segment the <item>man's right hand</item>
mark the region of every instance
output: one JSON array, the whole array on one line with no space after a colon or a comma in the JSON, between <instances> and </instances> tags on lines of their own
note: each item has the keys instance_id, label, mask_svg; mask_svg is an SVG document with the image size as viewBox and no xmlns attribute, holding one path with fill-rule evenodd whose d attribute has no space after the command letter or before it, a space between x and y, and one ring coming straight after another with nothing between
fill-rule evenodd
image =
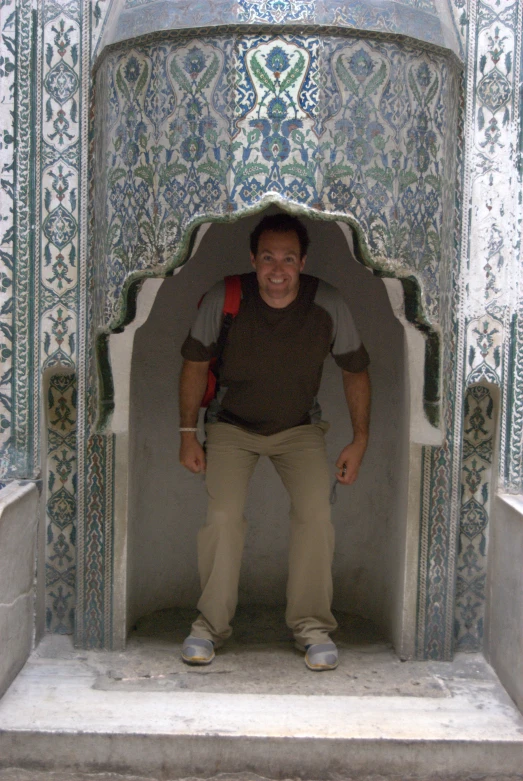
<instances>
[{"instance_id":1,"label":"man's right hand","mask_svg":"<svg viewBox=\"0 0 523 781\"><path fill-rule=\"evenodd\" d=\"M206 460L203 448L196 437L192 432L184 432L181 434L180 455L180 464L193 473L205 473L206 467Z\"/></svg>"}]
</instances>

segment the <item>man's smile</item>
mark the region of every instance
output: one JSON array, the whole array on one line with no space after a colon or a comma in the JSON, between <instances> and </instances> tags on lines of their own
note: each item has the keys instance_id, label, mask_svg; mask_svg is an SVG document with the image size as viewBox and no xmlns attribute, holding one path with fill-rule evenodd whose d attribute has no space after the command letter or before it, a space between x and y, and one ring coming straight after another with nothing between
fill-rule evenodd
<instances>
[{"instance_id":1,"label":"man's smile","mask_svg":"<svg viewBox=\"0 0 523 781\"><path fill-rule=\"evenodd\" d=\"M256 272L261 297L266 303L275 308L282 308L290 304L297 296L300 284L300 274L304 267L306 256L301 256L301 247L298 235L295 231L280 232L264 231L259 238L256 256L251 253L251 262Z\"/></svg>"}]
</instances>

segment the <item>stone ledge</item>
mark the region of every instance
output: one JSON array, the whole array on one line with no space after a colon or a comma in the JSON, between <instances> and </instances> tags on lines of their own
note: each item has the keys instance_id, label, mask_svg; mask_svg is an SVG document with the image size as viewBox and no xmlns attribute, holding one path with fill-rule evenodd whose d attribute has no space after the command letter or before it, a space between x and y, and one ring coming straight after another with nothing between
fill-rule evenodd
<instances>
[{"instance_id":1,"label":"stone ledge","mask_svg":"<svg viewBox=\"0 0 523 781\"><path fill-rule=\"evenodd\" d=\"M24 483L12 482L0 491L0 698L24 665L31 651L33 640L34 612L34 589L36 544L38 517L38 491L35 483Z\"/></svg>"}]
</instances>

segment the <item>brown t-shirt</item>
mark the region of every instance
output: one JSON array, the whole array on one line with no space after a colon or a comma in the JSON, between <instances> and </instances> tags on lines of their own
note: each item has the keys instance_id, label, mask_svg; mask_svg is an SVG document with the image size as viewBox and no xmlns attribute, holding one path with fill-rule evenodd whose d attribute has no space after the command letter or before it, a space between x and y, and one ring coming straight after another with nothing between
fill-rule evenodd
<instances>
[{"instance_id":1,"label":"brown t-shirt","mask_svg":"<svg viewBox=\"0 0 523 781\"><path fill-rule=\"evenodd\" d=\"M322 413L316 398L320 384L324 361L330 350L338 366L350 372L360 372L368 366L369 358L360 338L347 305L338 290L322 280L305 274L301 275L298 295L293 302L283 309L276 309L265 303L259 293L256 273L241 274L242 298L239 311L230 328L222 359L218 394L207 410L207 422L228 422L259 434L270 435L292 427L320 421ZM205 295L192 328L182 347L182 356L189 361L209 361L214 355L222 321L225 284L222 280Z\"/></svg>"}]
</instances>

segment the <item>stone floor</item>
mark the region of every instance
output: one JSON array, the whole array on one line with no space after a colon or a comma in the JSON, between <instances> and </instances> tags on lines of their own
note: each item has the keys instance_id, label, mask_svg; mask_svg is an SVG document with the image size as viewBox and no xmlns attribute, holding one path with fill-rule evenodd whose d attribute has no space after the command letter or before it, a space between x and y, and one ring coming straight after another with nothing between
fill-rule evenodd
<instances>
[{"instance_id":1,"label":"stone floor","mask_svg":"<svg viewBox=\"0 0 523 781\"><path fill-rule=\"evenodd\" d=\"M401 662L371 624L355 616L339 615L340 629L335 638L341 653L338 670L322 674L308 672L286 629L281 609L239 610L234 635L209 667L191 668L181 662L179 652L193 613L181 611L162 611L139 622L124 652L74 650L70 637L46 636L0 703L0 781L118 781L141 776L154 779L219 777L220 781L251 781L256 778L363 779L460 779L523 778L523 719L482 656L458 654L453 662ZM85 775L113 772L118 776Z\"/></svg>"},{"instance_id":2,"label":"stone floor","mask_svg":"<svg viewBox=\"0 0 523 781\"><path fill-rule=\"evenodd\" d=\"M56 654L58 658L84 660L97 673L94 688L107 691L192 692L295 695L392 696L443 698L451 694L445 682L447 666L420 662L401 663L391 646L382 639L373 624L356 616L337 614L340 627L335 637L340 653L340 666L334 674L312 674L305 668L303 654L294 648L291 635L285 625L283 609L255 607L240 609L234 623L234 635L217 654L214 663L207 667L189 667L180 660L180 647L195 615L193 611L161 611L139 621L124 653L79 652L71 647L67 650L62 638L47 636L33 658L50 659ZM474 657L464 656L461 663L463 668L460 674L469 677L490 675L482 665L478 668Z\"/></svg>"},{"instance_id":3,"label":"stone floor","mask_svg":"<svg viewBox=\"0 0 523 781\"><path fill-rule=\"evenodd\" d=\"M0 781L166 781L166 778L154 779L150 777L122 775L112 773L106 774L64 773L58 772L34 771L12 768L0 772ZM245 773L237 773L233 774L222 774L205 779L192 777L184 779L173 779L173 781L272 781L258 775ZM403 775L392 777L379 775L354 778L342 777L331 781L431 781L433 776L424 777L414 776L407 777ZM488 776L476 774L472 776L447 777L444 781L521 781L522 776ZM284 781L301 781L301 779L293 778Z\"/></svg>"}]
</instances>

